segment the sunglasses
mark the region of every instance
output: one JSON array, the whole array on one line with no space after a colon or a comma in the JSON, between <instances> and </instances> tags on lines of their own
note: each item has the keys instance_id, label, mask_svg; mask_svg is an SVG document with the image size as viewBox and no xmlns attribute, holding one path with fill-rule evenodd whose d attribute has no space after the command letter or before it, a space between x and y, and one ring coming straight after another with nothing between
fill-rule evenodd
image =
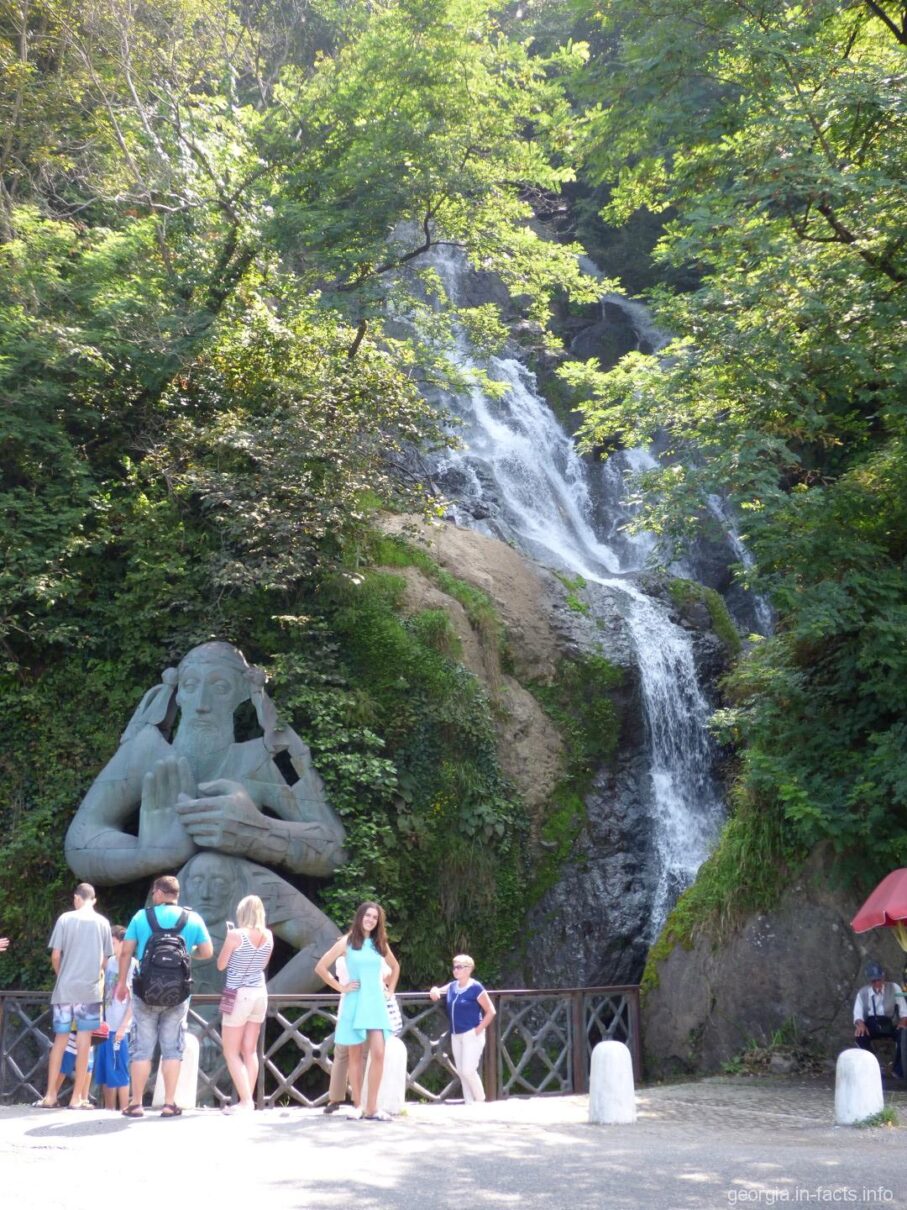
<instances>
[{"instance_id":1,"label":"sunglasses","mask_svg":"<svg viewBox=\"0 0 907 1210\"><path fill-rule=\"evenodd\" d=\"M455 970L458 969L469 969L468 964L464 963L453 963L451 968Z\"/></svg>"}]
</instances>

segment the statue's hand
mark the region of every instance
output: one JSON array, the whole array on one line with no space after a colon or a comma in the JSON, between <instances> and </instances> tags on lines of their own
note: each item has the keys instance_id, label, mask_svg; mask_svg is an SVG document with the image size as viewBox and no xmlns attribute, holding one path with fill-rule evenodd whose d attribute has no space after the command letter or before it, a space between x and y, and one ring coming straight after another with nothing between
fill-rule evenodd
<instances>
[{"instance_id":1,"label":"statue's hand","mask_svg":"<svg viewBox=\"0 0 907 1210\"><path fill-rule=\"evenodd\" d=\"M270 821L257 807L241 783L226 779L199 784L198 790L204 797L191 798L183 795L177 803L177 809L186 830L197 845L230 854L245 856L254 855L259 844L270 828Z\"/></svg>"},{"instance_id":2,"label":"statue's hand","mask_svg":"<svg viewBox=\"0 0 907 1210\"><path fill-rule=\"evenodd\" d=\"M194 776L186 758L168 757L159 761L144 775L139 820L139 848L159 851L161 863L179 866L195 853L196 847L177 813L176 806L179 797L196 793Z\"/></svg>"}]
</instances>

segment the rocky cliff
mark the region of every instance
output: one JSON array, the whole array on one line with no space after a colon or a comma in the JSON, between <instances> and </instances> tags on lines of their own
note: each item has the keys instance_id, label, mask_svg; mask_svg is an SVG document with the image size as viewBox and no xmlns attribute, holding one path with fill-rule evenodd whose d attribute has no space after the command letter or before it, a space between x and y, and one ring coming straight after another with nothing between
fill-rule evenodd
<instances>
[{"instance_id":1,"label":"rocky cliff","mask_svg":"<svg viewBox=\"0 0 907 1210\"><path fill-rule=\"evenodd\" d=\"M638 981L652 936L649 916L653 895L653 824L644 799L648 781L645 724L638 669L624 620L611 592L599 585L574 583L536 564L501 541L449 523L428 524L394 516L385 522L385 529L421 544L437 565L456 578L482 590L493 601L505 630L504 661L497 640L475 626L461 604L417 565L401 569L406 581L405 607L412 612L443 607L458 635L463 663L484 682L496 707L500 762L524 798L531 821L531 844L546 876L527 890L532 900L523 944L507 971L512 982L529 986L560 986ZM564 718L543 707L547 691L564 678L564 669L584 668L588 660L605 662L615 673L606 690L574 680L577 692L606 693L611 711L602 723L615 729L611 757L577 772L563 734ZM722 642L714 633L708 611L677 609L676 620L693 634L701 673L712 680L724 663ZM582 794L571 799L570 789L582 786Z\"/></svg>"},{"instance_id":2,"label":"rocky cliff","mask_svg":"<svg viewBox=\"0 0 907 1210\"><path fill-rule=\"evenodd\" d=\"M834 889L833 863L828 853L818 850L772 911L751 916L719 942L701 934L688 949L678 945L646 973L654 984L643 997L643 1036L646 1070L650 1078L715 1072L753 1046L765 1046L775 1037L798 1038L825 1056L833 1056L852 1042L852 1006L856 989L865 982L864 967L868 959L880 960L894 980L899 978L905 959L889 929L877 929L857 937L848 926L862 899Z\"/></svg>"}]
</instances>

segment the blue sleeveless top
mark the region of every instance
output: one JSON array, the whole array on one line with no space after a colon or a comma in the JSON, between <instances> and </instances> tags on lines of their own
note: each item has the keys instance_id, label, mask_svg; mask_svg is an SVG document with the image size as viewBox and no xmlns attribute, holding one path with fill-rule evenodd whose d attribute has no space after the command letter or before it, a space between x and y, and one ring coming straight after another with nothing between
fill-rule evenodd
<instances>
[{"instance_id":1,"label":"blue sleeveless top","mask_svg":"<svg viewBox=\"0 0 907 1210\"><path fill-rule=\"evenodd\" d=\"M477 999L485 990L484 986L476 980L471 980L464 989L460 989L455 979L449 983L447 991L447 1008L450 1019L452 1033L458 1034L468 1032L476 1027L484 1015L483 1010Z\"/></svg>"}]
</instances>

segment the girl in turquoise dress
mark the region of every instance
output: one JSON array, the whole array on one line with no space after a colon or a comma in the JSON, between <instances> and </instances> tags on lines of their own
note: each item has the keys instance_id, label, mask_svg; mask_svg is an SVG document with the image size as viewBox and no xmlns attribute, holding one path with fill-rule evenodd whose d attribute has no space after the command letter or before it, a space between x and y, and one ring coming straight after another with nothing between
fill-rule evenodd
<instances>
[{"instance_id":1,"label":"girl in turquoise dress","mask_svg":"<svg viewBox=\"0 0 907 1210\"><path fill-rule=\"evenodd\" d=\"M381 976L382 965L385 961L391 969L390 986L395 988L399 973L399 965L387 942L384 911L379 904L368 901L359 906L349 933L339 939L315 966L315 974L343 996L335 1034L335 1043L349 1047L349 1073L355 1116L378 1121L388 1120L389 1115L377 1109L377 1099L383 1072L385 1040L392 1032L386 1005L386 988ZM342 984L331 974L330 968L341 955L345 958L349 982ZM362 1090L366 1045L371 1064L367 1103L363 1113Z\"/></svg>"}]
</instances>

